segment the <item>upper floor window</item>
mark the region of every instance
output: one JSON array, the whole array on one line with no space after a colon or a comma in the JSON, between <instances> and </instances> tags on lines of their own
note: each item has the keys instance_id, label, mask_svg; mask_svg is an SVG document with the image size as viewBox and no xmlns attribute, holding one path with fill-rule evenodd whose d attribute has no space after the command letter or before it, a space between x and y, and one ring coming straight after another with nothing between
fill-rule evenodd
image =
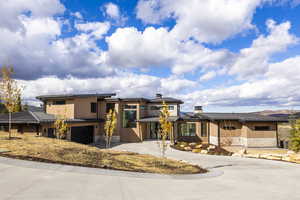
<instances>
[{"instance_id":1,"label":"upper floor window","mask_svg":"<svg viewBox=\"0 0 300 200\"><path fill-rule=\"evenodd\" d=\"M145 105L140 105L140 109L143 110L147 110L147 106Z\"/></svg>"},{"instance_id":2,"label":"upper floor window","mask_svg":"<svg viewBox=\"0 0 300 200\"><path fill-rule=\"evenodd\" d=\"M157 105L153 106L150 106L150 110L161 110L163 106L161 105ZM168 106L168 110L174 110L175 106Z\"/></svg>"},{"instance_id":3,"label":"upper floor window","mask_svg":"<svg viewBox=\"0 0 300 200\"><path fill-rule=\"evenodd\" d=\"M96 113L97 111L97 103L93 102L89 105L91 105L91 113Z\"/></svg>"},{"instance_id":4,"label":"upper floor window","mask_svg":"<svg viewBox=\"0 0 300 200\"><path fill-rule=\"evenodd\" d=\"M259 131L267 131L271 130L271 127L269 126L256 126L255 125L254 130Z\"/></svg>"},{"instance_id":5,"label":"upper floor window","mask_svg":"<svg viewBox=\"0 0 300 200\"><path fill-rule=\"evenodd\" d=\"M65 105L66 103L66 101L64 100L55 100L54 102L53 100L53 105Z\"/></svg>"},{"instance_id":6,"label":"upper floor window","mask_svg":"<svg viewBox=\"0 0 300 200\"><path fill-rule=\"evenodd\" d=\"M137 106L135 105L125 105L123 111L123 128L136 128L137 126L136 119L137 121Z\"/></svg>"},{"instance_id":7,"label":"upper floor window","mask_svg":"<svg viewBox=\"0 0 300 200\"><path fill-rule=\"evenodd\" d=\"M182 136L195 136L196 134L196 123L181 123L179 127L179 135Z\"/></svg>"},{"instance_id":8,"label":"upper floor window","mask_svg":"<svg viewBox=\"0 0 300 200\"><path fill-rule=\"evenodd\" d=\"M107 103L106 106L106 112L107 114L110 110L114 111L115 109L115 103Z\"/></svg>"},{"instance_id":9,"label":"upper floor window","mask_svg":"<svg viewBox=\"0 0 300 200\"><path fill-rule=\"evenodd\" d=\"M223 129L226 130L236 130L236 127L232 126L223 126Z\"/></svg>"}]
</instances>

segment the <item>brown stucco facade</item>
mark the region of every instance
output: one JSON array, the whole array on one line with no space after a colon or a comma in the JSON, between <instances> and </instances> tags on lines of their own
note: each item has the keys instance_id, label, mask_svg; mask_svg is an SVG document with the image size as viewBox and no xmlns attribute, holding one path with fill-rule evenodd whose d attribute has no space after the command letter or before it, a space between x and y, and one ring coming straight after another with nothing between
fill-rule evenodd
<instances>
[{"instance_id":1,"label":"brown stucco facade","mask_svg":"<svg viewBox=\"0 0 300 200\"><path fill-rule=\"evenodd\" d=\"M44 96L38 97L44 104L44 113L55 117L50 120L40 119L35 115L36 122L32 117L34 124L25 123L12 125L15 131L21 131L25 133L33 133L48 137L53 137L55 130L54 123L57 116L65 116L69 127L66 139L71 140L78 141L82 140L86 143L104 141L105 137L104 125L106 114L110 108L116 112L117 118L117 123L115 131L112 138L112 142L141 142L145 140L155 140L159 139L159 114L163 102L166 102L169 110L172 126L171 135L173 135L176 141L184 141L209 143L219 145L232 145L252 147L274 147L278 146L278 128L277 124L279 120L272 118L251 115L246 113L242 114L234 113L204 113L198 110L193 113L185 113L180 112L180 106L183 102L177 99L171 98L158 97L154 99L136 98L114 98L110 95L92 95ZM83 139L89 137L88 141Z\"/></svg>"}]
</instances>

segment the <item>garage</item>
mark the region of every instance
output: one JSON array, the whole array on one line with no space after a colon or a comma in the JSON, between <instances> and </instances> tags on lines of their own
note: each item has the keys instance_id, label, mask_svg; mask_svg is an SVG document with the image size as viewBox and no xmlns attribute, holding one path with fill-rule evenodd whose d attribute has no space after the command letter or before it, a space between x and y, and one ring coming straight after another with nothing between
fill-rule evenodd
<instances>
[{"instance_id":1,"label":"garage","mask_svg":"<svg viewBox=\"0 0 300 200\"><path fill-rule=\"evenodd\" d=\"M88 144L93 143L94 129L94 127L92 126L82 126L80 127L71 127L71 141L84 144Z\"/></svg>"}]
</instances>

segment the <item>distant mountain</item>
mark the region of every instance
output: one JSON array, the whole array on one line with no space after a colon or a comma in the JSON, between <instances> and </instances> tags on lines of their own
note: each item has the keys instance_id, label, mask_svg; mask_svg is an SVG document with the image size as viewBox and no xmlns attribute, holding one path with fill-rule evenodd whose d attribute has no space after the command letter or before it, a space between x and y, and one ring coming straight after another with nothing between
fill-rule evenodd
<instances>
[{"instance_id":1,"label":"distant mountain","mask_svg":"<svg viewBox=\"0 0 300 200\"><path fill-rule=\"evenodd\" d=\"M265 111L254 112L252 113L263 115L277 117L288 119L293 117L298 118L300 118L300 110L263 110Z\"/></svg>"}]
</instances>

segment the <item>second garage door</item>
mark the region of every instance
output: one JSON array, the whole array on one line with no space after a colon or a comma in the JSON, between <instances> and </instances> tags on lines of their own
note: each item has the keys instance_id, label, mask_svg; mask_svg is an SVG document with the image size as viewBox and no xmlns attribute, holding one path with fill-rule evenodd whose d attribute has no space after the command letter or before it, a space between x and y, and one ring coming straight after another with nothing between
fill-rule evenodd
<instances>
[{"instance_id":1,"label":"second garage door","mask_svg":"<svg viewBox=\"0 0 300 200\"><path fill-rule=\"evenodd\" d=\"M83 126L81 127L72 127L71 130L71 141L78 142L76 143L88 144L93 143L93 137L94 127L92 126Z\"/></svg>"}]
</instances>

